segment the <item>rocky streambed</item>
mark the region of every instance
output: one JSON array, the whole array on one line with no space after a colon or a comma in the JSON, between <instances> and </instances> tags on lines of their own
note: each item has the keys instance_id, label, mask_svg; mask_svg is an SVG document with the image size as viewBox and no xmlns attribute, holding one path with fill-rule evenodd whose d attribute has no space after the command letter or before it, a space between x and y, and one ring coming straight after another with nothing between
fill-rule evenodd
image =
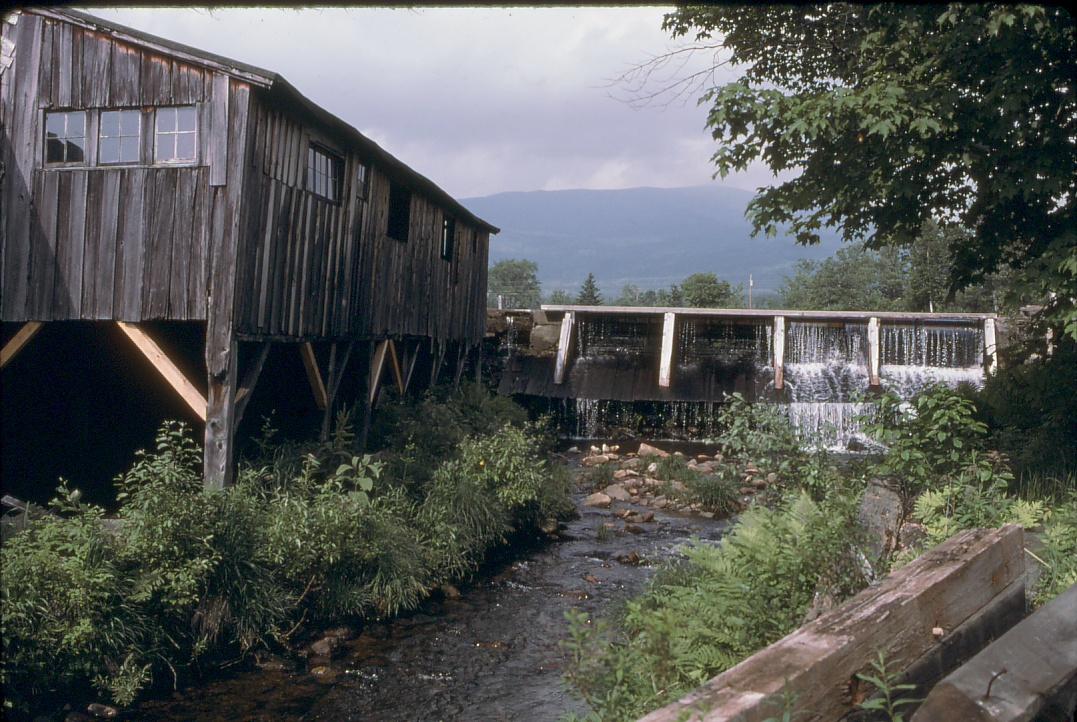
<instances>
[{"instance_id":1,"label":"rocky streambed","mask_svg":"<svg viewBox=\"0 0 1077 722\"><path fill-rule=\"evenodd\" d=\"M583 703L571 696L561 677L568 657L559 644L567 634L565 611L575 608L603 615L614 611L620 603L641 590L657 566L679 553L679 548L692 537L717 541L729 524L658 496L644 482L650 460L607 450L607 459L587 462L635 466L631 459L639 458L642 473L622 475L604 499L594 497L590 488L581 488L575 496L580 516L561 527L552 542L511 552L484 570L472 584L444 590L411 614L356 630L345 628L329 631L307 647L308 659L262 658L258 667L227 672L166 698L148 701L125 717L134 720L556 720L571 711L585 712ZM567 454L568 463L579 466L580 454Z\"/></svg>"}]
</instances>

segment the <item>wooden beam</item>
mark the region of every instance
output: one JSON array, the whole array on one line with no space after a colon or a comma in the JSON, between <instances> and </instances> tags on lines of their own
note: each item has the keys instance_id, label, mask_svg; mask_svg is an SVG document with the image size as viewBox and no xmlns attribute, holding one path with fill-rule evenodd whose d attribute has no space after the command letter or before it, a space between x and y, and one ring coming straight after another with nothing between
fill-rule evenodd
<instances>
[{"instance_id":1,"label":"wooden beam","mask_svg":"<svg viewBox=\"0 0 1077 722\"><path fill-rule=\"evenodd\" d=\"M867 331L869 386L878 387L880 383L880 322L878 317L872 317L868 319Z\"/></svg>"},{"instance_id":2,"label":"wooden beam","mask_svg":"<svg viewBox=\"0 0 1077 722\"><path fill-rule=\"evenodd\" d=\"M445 344L436 341L432 341L432 363L430 383L431 388L437 384L437 383L444 360L446 349Z\"/></svg>"},{"instance_id":3,"label":"wooden beam","mask_svg":"<svg viewBox=\"0 0 1077 722\"><path fill-rule=\"evenodd\" d=\"M306 373L317 407L321 410L325 410L328 406L328 395L319 369L317 360L312 345L308 342L302 342L300 346L300 351Z\"/></svg>"},{"instance_id":4,"label":"wooden beam","mask_svg":"<svg viewBox=\"0 0 1077 722\"><path fill-rule=\"evenodd\" d=\"M373 404L376 399L383 370L386 354L388 349L389 341L385 340L377 344L371 361L368 388L368 403Z\"/></svg>"},{"instance_id":5,"label":"wooden beam","mask_svg":"<svg viewBox=\"0 0 1077 722\"><path fill-rule=\"evenodd\" d=\"M391 366L399 394L403 397L406 386L401 367L396 350L395 342L391 339L387 340L389 354L391 362Z\"/></svg>"},{"instance_id":6,"label":"wooden beam","mask_svg":"<svg viewBox=\"0 0 1077 722\"><path fill-rule=\"evenodd\" d=\"M1077 693L1077 584L1021 621L934 687L912 719L916 722L950 719L977 722L1022 722L1035 719L1073 719L1074 697ZM1050 708L1054 714L1038 715Z\"/></svg>"},{"instance_id":7,"label":"wooden beam","mask_svg":"<svg viewBox=\"0 0 1077 722\"><path fill-rule=\"evenodd\" d=\"M260 347L254 362L245 375L236 393L234 402L235 406L234 416L236 427L241 422L244 412L259 378L266 359L270 350L271 342L264 342Z\"/></svg>"},{"instance_id":8,"label":"wooden beam","mask_svg":"<svg viewBox=\"0 0 1077 722\"><path fill-rule=\"evenodd\" d=\"M467 346L462 342L457 342L457 357L455 367L453 382L454 388L458 388L466 363L469 350Z\"/></svg>"},{"instance_id":9,"label":"wooden beam","mask_svg":"<svg viewBox=\"0 0 1077 722\"><path fill-rule=\"evenodd\" d=\"M772 344L773 354L774 386L776 390L782 390L784 385L784 359L785 337L785 320L784 316L775 316L773 320L773 340Z\"/></svg>"},{"instance_id":10,"label":"wooden beam","mask_svg":"<svg viewBox=\"0 0 1077 722\"><path fill-rule=\"evenodd\" d=\"M676 314L672 312L665 312L663 320L659 376L659 386L665 388L670 387L675 334Z\"/></svg>"},{"instance_id":11,"label":"wooden beam","mask_svg":"<svg viewBox=\"0 0 1077 722\"><path fill-rule=\"evenodd\" d=\"M996 324L994 318L989 318L984 320L983 328L984 336L984 357L986 372L988 374L993 374L997 368Z\"/></svg>"},{"instance_id":12,"label":"wooden beam","mask_svg":"<svg viewBox=\"0 0 1077 722\"><path fill-rule=\"evenodd\" d=\"M0 368L5 367L39 331L43 324L42 322L35 321L31 321L24 324L9 341L5 344L0 352Z\"/></svg>"},{"instance_id":13,"label":"wooden beam","mask_svg":"<svg viewBox=\"0 0 1077 722\"><path fill-rule=\"evenodd\" d=\"M567 311L562 318L554 374L554 384L560 384L564 383L566 369L569 357L575 318L575 312L571 311Z\"/></svg>"},{"instance_id":14,"label":"wooden beam","mask_svg":"<svg viewBox=\"0 0 1077 722\"><path fill-rule=\"evenodd\" d=\"M1001 595L1012 593L1011 584L1024 585L1024 535L1021 527L1009 526L1000 529L964 531L832 610L824 614L709 681L680 700L647 715L640 722L672 722L676 720L737 720L741 722L761 722L781 709L783 694L795 695L797 709L811 711L804 719L837 721L853 710L854 699L871 691L850 686L858 672L870 672L870 664L880 652L900 671L942 644L936 631L942 629L943 638ZM964 719L946 715L931 719Z\"/></svg>"},{"instance_id":15,"label":"wooden beam","mask_svg":"<svg viewBox=\"0 0 1077 722\"><path fill-rule=\"evenodd\" d=\"M412 378L421 352L421 341L415 343L411 349L405 351L404 374L404 385L405 393L408 389Z\"/></svg>"},{"instance_id":16,"label":"wooden beam","mask_svg":"<svg viewBox=\"0 0 1077 722\"><path fill-rule=\"evenodd\" d=\"M137 325L117 320L117 325L132 341L138 349L181 397L201 421L205 422L207 417L207 401L198 390L184 375L155 342Z\"/></svg>"}]
</instances>

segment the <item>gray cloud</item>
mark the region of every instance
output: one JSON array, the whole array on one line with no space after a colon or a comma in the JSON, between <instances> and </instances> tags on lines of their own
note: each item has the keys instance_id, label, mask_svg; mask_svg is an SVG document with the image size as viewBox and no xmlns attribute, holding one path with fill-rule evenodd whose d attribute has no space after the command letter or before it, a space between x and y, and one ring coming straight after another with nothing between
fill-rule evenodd
<instances>
[{"instance_id":1,"label":"gray cloud","mask_svg":"<svg viewBox=\"0 0 1077 722\"><path fill-rule=\"evenodd\" d=\"M713 142L705 128L706 111L691 102L636 109L611 96L625 89L608 84L629 67L671 47L660 27L665 8L619 8L239 9L96 9L96 15L281 73L310 98L341 117L456 196L463 197L513 190L699 185L711 182ZM721 181L734 187L751 188L769 182L769 173L761 167Z\"/></svg>"}]
</instances>

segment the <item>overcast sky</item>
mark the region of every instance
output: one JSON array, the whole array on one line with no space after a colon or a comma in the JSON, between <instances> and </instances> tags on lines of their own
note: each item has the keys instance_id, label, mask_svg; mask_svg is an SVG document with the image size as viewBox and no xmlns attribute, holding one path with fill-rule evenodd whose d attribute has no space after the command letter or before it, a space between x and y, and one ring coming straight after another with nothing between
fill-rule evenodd
<instances>
[{"instance_id":1,"label":"overcast sky","mask_svg":"<svg viewBox=\"0 0 1077 722\"><path fill-rule=\"evenodd\" d=\"M312 100L336 114L457 197L485 195L502 191L581 188L669 187L722 183L749 190L770 181L763 168L720 181L711 181L713 142L705 128L706 110L690 101L635 109L614 96L626 96L626 86L610 82L634 65L676 46L660 28L665 7L614 8L240 9L94 9L93 14L142 30L278 72Z\"/></svg>"}]
</instances>

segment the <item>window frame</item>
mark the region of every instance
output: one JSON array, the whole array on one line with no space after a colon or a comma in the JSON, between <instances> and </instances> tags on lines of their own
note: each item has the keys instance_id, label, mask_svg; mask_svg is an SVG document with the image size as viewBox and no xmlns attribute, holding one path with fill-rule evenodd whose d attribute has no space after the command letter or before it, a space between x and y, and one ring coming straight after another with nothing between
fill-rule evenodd
<instances>
[{"instance_id":1,"label":"window frame","mask_svg":"<svg viewBox=\"0 0 1077 722\"><path fill-rule=\"evenodd\" d=\"M94 165L107 167L144 165L145 161L143 156L144 144L144 114L140 108L131 108L103 108L97 110L96 152ZM106 138L114 138L119 140L121 150L123 138L135 137L137 141L137 158L132 161L125 160L109 161L102 160L101 147L101 141ZM138 129L137 136L122 135L122 125L120 135L114 136L103 136L103 118L106 113L133 113L137 119ZM155 144L156 142L156 127L155 129Z\"/></svg>"},{"instance_id":2,"label":"window frame","mask_svg":"<svg viewBox=\"0 0 1077 722\"><path fill-rule=\"evenodd\" d=\"M91 159L91 118L92 114L89 109L72 109L45 110L42 119L42 150L41 155L43 168L88 167L92 166ZM79 161L48 161L48 154L49 134L48 127L49 116L64 115L65 136L56 139L66 141L73 136L66 136L68 121L67 116L81 114L83 118L83 133L81 137L83 141L83 159Z\"/></svg>"},{"instance_id":3,"label":"window frame","mask_svg":"<svg viewBox=\"0 0 1077 722\"><path fill-rule=\"evenodd\" d=\"M391 180L388 200L386 236L394 240L405 243L409 240L411 221L412 189ZM402 229L401 233L394 232Z\"/></svg>"},{"instance_id":4,"label":"window frame","mask_svg":"<svg viewBox=\"0 0 1077 722\"><path fill-rule=\"evenodd\" d=\"M456 239L456 218L446 215L443 217L440 254L442 259L451 263L455 259Z\"/></svg>"},{"instance_id":5,"label":"window frame","mask_svg":"<svg viewBox=\"0 0 1077 722\"><path fill-rule=\"evenodd\" d=\"M163 166L195 166L199 164L200 156L200 118L197 104L189 104L185 105L176 105L158 106L154 108L153 119L153 164ZM178 136L185 134L193 134L194 140L194 152L192 158L161 160L160 153L160 135ZM170 131L158 131L158 122L162 110L178 110L181 109L191 109L194 114L194 131L187 131L179 130L177 121L177 129Z\"/></svg>"},{"instance_id":6,"label":"window frame","mask_svg":"<svg viewBox=\"0 0 1077 722\"><path fill-rule=\"evenodd\" d=\"M343 195L345 163L344 157L323 144L311 140L308 145L307 162L304 177L304 190L325 201L337 205L341 204ZM316 182L319 175L326 177L326 188L332 191L333 195L327 195L316 189ZM320 174L317 168L317 161L319 157L325 158L327 173ZM315 176L313 185L311 176L312 172Z\"/></svg>"}]
</instances>

